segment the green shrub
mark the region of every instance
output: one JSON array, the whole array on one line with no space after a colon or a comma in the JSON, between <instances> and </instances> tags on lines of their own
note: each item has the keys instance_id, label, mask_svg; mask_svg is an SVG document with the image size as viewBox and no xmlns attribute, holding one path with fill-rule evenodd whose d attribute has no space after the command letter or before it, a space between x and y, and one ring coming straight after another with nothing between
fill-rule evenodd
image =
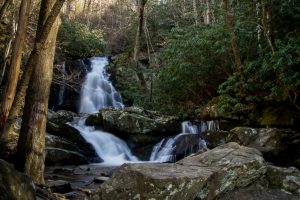
<instances>
[{"instance_id":1,"label":"green shrub","mask_svg":"<svg viewBox=\"0 0 300 200\"><path fill-rule=\"evenodd\" d=\"M79 58L88 57L105 53L105 49L106 50L102 32L101 30L96 30L90 29L87 25L80 23L77 21L68 20L63 18L58 34L58 48L61 53L66 55L72 58Z\"/></svg>"}]
</instances>

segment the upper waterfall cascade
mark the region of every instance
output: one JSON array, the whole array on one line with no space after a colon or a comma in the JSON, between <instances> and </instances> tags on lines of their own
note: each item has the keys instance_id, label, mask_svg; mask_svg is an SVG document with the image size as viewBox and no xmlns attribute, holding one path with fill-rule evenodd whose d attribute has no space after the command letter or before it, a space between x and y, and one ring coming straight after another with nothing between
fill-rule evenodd
<instances>
[{"instance_id":1,"label":"upper waterfall cascade","mask_svg":"<svg viewBox=\"0 0 300 200\"><path fill-rule=\"evenodd\" d=\"M106 67L109 63L107 57L94 57L90 59L91 63L91 72L88 73L81 89L80 109L79 110L80 113L87 113L89 114L98 112L101 108L108 107L112 107L119 108L124 107L120 94L116 90L112 84L109 80L109 76L106 71Z\"/></svg>"}]
</instances>

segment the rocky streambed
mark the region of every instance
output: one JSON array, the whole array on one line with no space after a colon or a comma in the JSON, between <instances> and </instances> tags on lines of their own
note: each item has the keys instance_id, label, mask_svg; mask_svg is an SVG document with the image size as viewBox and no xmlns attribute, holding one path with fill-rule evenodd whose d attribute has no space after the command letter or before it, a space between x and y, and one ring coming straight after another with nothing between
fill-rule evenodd
<instances>
[{"instance_id":1,"label":"rocky streambed","mask_svg":"<svg viewBox=\"0 0 300 200\"><path fill-rule=\"evenodd\" d=\"M67 111L49 112L47 125L46 152L46 169L45 173L46 187L33 186L29 178L22 174L16 173L12 167L3 161L0 172L0 189L13 199L20 199L15 191L22 195L22 199L31 199L32 195L40 199L152 199L238 199L300 199L300 174L299 170L300 152L300 133L291 129L238 127L228 131L207 131L200 134L192 135L191 140L200 138L206 141L207 147L185 158L174 163L152 163L148 162L128 163L121 166L101 165L102 159L98 157L91 144L87 143L81 135L79 131L65 123L84 117L88 117L87 123L103 129L113 131L118 136L125 140L132 150L138 155L141 160L147 160L152 147L164 137L171 137L175 135L180 127L180 122L177 117L163 116L159 113L133 107L121 109L104 109L98 114L87 116L81 116ZM12 139L10 147L12 155L16 139Z\"/></svg>"}]
</instances>

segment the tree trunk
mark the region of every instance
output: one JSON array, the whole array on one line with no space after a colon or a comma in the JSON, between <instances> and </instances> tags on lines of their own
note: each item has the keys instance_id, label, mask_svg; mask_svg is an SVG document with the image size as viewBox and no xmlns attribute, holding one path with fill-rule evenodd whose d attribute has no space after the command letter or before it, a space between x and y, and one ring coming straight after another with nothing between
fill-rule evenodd
<instances>
[{"instance_id":1,"label":"tree trunk","mask_svg":"<svg viewBox=\"0 0 300 200\"><path fill-rule=\"evenodd\" d=\"M12 1L13 0L5 0L5 1L2 6L0 10L0 20L1 22L3 18L7 9Z\"/></svg>"},{"instance_id":2,"label":"tree trunk","mask_svg":"<svg viewBox=\"0 0 300 200\"><path fill-rule=\"evenodd\" d=\"M273 54L275 53L275 51L271 36L271 30L270 21L271 15L265 2L263 0L261 1L262 7L262 22L264 34L267 40L269 46Z\"/></svg>"},{"instance_id":3,"label":"tree trunk","mask_svg":"<svg viewBox=\"0 0 300 200\"><path fill-rule=\"evenodd\" d=\"M57 0L51 11L51 12L44 24L44 19L42 18L43 14L40 14L38 25L37 31L34 48L31 53L27 62L24 68L25 68L24 73L18 85L17 94L13 102L13 104L6 122L1 134L4 140L9 137L13 130L14 125L19 115L21 109L23 105L25 96L33 69L39 53L45 45L50 31L56 19L60 12L61 8L63 5L65 0Z\"/></svg>"},{"instance_id":4,"label":"tree trunk","mask_svg":"<svg viewBox=\"0 0 300 200\"><path fill-rule=\"evenodd\" d=\"M55 17L52 25L47 23L52 22L53 13L59 13L61 6L54 5L55 0L42 0L39 19L38 28L44 30L50 27L50 28L46 38L44 34L37 34L36 51L31 57L33 66L32 67L32 74L30 79L30 83L26 97L21 129L17 149L17 158L16 167L23 171L32 177L33 181L38 184L44 184L44 179L43 175L44 171L45 145L46 121L47 120L46 116L48 108L48 101L53 70L53 63L55 51L56 37L59 24L59 20ZM43 37L46 40L43 42ZM59 3L59 0L55 2ZM59 10L55 9L59 8Z\"/></svg>"},{"instance_id":5,"label":"tree trunk","mask_svg":"<svg viewBox=\"0 0 300 200\"><path fill-rule=\"evenodd\" d=\"M11 46L13 39L13 35L12 38L11 38L6 46L3 58L3 66L1 66L0 75L0 87L2 84L3 78L4 78L7 66L7 63L9 59L8 58L10 54L11 48L12 44ZM1 126L1 118L2 118L0 114L0 128ZM3 111L1 110L0 110L1 112Z\"/></svg>"},{"instance_id":6,"label":"tree trunk","mask_svg":"<svg viewBox=\"0 0 300 200\"><path fill-rule=\"evenodd\" d=\"M134 60L136 71L136 73L141 85L146 92L147 90L147 84L142 71L141 70L139 59L140 49L140 44L142 35L144 16L144 11L145 5L147 2L147 0L139 0L138 3L138 11L139 9L138 18L138 23L137 32L135 40L134 56Z\"/></svg>"},{"instance_id":7,"label":"tree trunk","mask_svg":"<svg viewBox=\"0 0 300 200\"><path fill-rule=\"evenodd\" d=\"M25 43L26 29L28 24L28 20L30 11L31 0L22 0L20 9L19 14L19 18L17 32L13 47L11 59L9 72L8 76L7 83L4 94L4 98L1 103L1 108L2 108L0 116L1 116L0 123L0 129L3 128L4 124L7 119L10 110L16 93L17 84L19 76L21 62L23 49Z\"/></svg>"},{"instance_id":8,"label":"tree trunk","mask_svg":"<svg viewBox=\"0 0 300 200\"><path fill-rule=\"evenodd\" d=\"M198 19L198 15L197 4L196 0L194 0L192 1L193 5L193 10L195 21L195 25L198 25L199 24Z\"/></svg>"},{"instance_id":9,"label":"tree trunk","mask_svg":"<svg viewBox=\"0 0 300 200\"><path fill-rule=\"evenodd\" d=\"M229 3L228 0L223 0L224 6L225 15L225 19L228 31L230 35L230 40L233 53L234 60L237 71L241 76L242 74L242 64L241 62L239 50L237 42L237 37L234 31L233 15L232 14L230 11Z\"/></svg>"}]
</instances>

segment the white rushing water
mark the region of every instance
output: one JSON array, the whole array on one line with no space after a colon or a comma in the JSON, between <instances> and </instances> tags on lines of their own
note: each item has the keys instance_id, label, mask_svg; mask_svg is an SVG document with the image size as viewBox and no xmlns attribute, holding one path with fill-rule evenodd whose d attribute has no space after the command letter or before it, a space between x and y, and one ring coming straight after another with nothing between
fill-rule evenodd
<instances>
[{"instance_id":1,"label":"white rushing water","mask_svg":"<svg viewBox=\"0 0 300 200\"><path fill-rule=\"evenodd\" d=\"M98 112L101 108L108 107L112 107L119 108L124 107L120 94L116 90L112 84L109 80L109 76L106 72L106 67L109 63L107 57L94 57L90 59L91 63L91 72L88 73L81 89L81 96L79 113L94 113Z\"/></svg>"},{"instance_id":2,"label":"white rushing water","mask_svg":"<svg viewBox=\"0 0 300 200\"><path fill-rule=\"evenodd\" d=\"M81 134L87 142L91 144L94 148L99 157L103 159L104 163L107 164L119 165L129 161L138 161L138 158L133 155L132 155L131 151L125 142L119 138L109 133L99 130L95 130L95 128L91 126L85 126L85 119L81 119L78 123L74 124L73 123L73 127L80 131Z\"/></svg>"},{"instance_id":3,"label":"white rushing water","mask_svg":"<svg viewBox=\"0 0 300 200\"><path fill-rule=\"evenodd\" d=\"M201 149L206 147L206 143L205 140L201 139L199 135L200 134L207 131L214 131L219 130L219 126L217 122L213 121L202 121L198 124L193 123L189 121L186 121L181 124L182 129L180 134L179 134L174 137L169 138L165 138L155 145L153 149L150 157L150 161L159 162L176 162L176 154L183 154L186 156Z\"/></svg>"},{"instance_id":4,"label":"white rushing water","mask_svg":"<svg viewBox=\"0 0 300 200\"><path fill-rule=\"evenodd\" d=\"M112 107L119 108L124 107L122 100L119 94L115 89L109 80L109 76L106 72L106 67L109 63L107 57L94 57L90 59L91 63L91 71L86 75L86 79L83 85L81 90L80 113L87 113L89 114L96 113L100 110L105 107ZM102 158L105 164L117 164L117 165L132 161L138 161L137 157L133 156L129 148L126 143L119 138L109 133L99 130L95 130L95 128L90 126L85 126L85 119L81 119L76 123L72 124L73 127L80 131L81 135L85 138L85 140L91 144L94 148L99 157Z\"/></svg>"}]
</instances>

